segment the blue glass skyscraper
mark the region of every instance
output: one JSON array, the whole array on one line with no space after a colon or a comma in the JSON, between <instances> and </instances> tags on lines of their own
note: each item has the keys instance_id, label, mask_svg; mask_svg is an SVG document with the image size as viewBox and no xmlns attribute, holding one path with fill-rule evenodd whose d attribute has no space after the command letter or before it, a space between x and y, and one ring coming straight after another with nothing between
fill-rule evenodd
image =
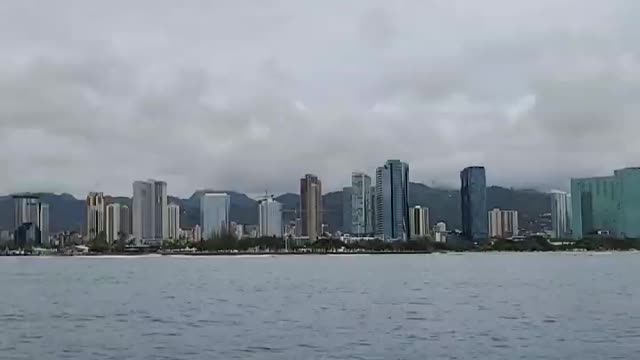
<instances>
[{"instance_id":1,"label":"blue glass skyscraper","mask_svg":"<svg viewBox=\"0 0 640 360\"><path fill-rule=\"evenodd\" d=\"M467 240L480 243L488 240L488 215L486 201L486 176L484 167L475 166L466 168L460 173L461 183L461 189L460 193L461 199L462 227L463 237Z\"/></svg>"},{"instance_id":2,"label":"blue glass skyscraper","mask_svg":"<svg viewBox=\"0 0 640 360\"><path fill-rule=\"evenodd\" d=\"M386 240L407 240L409 233L409 168L408 164L397 160L388 160L384 166L378 168L376 172L376 202L375 206L376 226L376 235L380 236Z\"/></svg>"}]
</instances>

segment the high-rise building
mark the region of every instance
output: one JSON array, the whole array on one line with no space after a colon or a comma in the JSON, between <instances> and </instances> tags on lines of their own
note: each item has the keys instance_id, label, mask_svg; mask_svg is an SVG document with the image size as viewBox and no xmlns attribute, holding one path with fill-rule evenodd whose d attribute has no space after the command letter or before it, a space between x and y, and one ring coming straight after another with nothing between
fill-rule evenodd
<instances>
[{"instance_id":1,"label":"high-rise building","mask_svg":"<svg viewBox=\"0 0 640 360\"><path fill-rule=\"evenodd\" d=\"M105 206L103 192L90 192L86 199L86 234L88 241L93 241L100 234L104 233L105 229L104 221L105 217Z\"/></svg>"},{"instance_id":2,"label":"high-rise building","mask_svg":"<svg viewBox=\"0 0 640 360\"><path fill-rule=\"evenodd\" d=\"M342 201L342 226L341 231L344 233L352 233L352 200L353 196L352 187L344 187L342 191L343 198Z\"/></svg>"},{"instance_id":3,"label":"high-rise building","mask_svg":"<svg viewBox=\"0 0 640 360\"><path fill-rule=\"evenodd\" d=\"M106 206L106 215L105 219L106 235L106 240L108 244L114 244L118 241L120 236L121 222L121 205L117 203L113 203Z\"/></svg>"},{"instance_id":4,"label":"high-rise building","mask_svg":"<svg viewBox=\"0 0 640 360\"><path fill-rule=\"evenodd\" d=\"M166 182L153 180L147 181L137 181L133 183L132 218L132 227L133 235L138 243L161 243L164 239L168 238L168 216L167 193L167 186Z\"/></svg>"},{"instance_id":5,"label":"high-rise building","mask_svg":"<svg viewBox=\"0 0 640 360\"><path fill-rule=\"evenodd\" d=\"M570 227L570 211L571 205L570 200L570 196L565 192L555 190L551 192L551 210L552 224L553 238L557 239L564 238L569 233Z\"/></svg>"},{"instance_id":6,"label":"high-rise building","mask_svg":"<svg viewBox=\"0 0 640 360\"><path fill-rule=\"evenodd\" d=\"M479 243L484 242L488 239L488 224L486 198L486 176L484 167L475 166L466 168L460 173L461 183L461 189L460 193L461 197L462 228L462 235L466 240Z\"/></svg>"},{"instance_id":7,"label":"high-rise building","mask_svg":"<svg viewBox=\"0 0 640 360\"><path fill-rule=\"evenodd\" d=\"M410 239L419 239L427 237L429 234L430 229L429 222L429 209L425 207L416 206L409 209Z\"/></svg>"},{"instance_id":8,"label":"high-rise building","mask_svg":"<svg viewBox=\"0 0 640 360\"><path fill-rule=\"evenodd\" d=\"M40 244L44 246L50 246L51 244L50 240L49 223L49 205L45 203L39 202L38 221L38 226L40 230Z\"/></svg>"},{"instance_id":9,"label":"high-rise building","mask_svg":"<svg viewBox=\"0 0 640 360\"><path fill-rule=\"evenodd\" d=\"M125 235L130 235L132 234L131 223L131 213L130 208L126 205L122 205L121 203L120 210L120 232Z\"/></svg>"},{"instance_id":10,"label":"high-rise building","mask_svg":"<svg viewBox=\"0 0 640 360\"><path fill-rule=\"evenodd\" d=\"M200 242L202 239L202 228L199 226L201 225L195 225L192 230L192 238L194 242Z\"/></svg>"},{"instance_id":11,"label":"high-rise building","mask_svg":"<svg viewBox=\"0 0 640 360\"><path fill-rule=\"evenodd\" d=\"M378 168L376 172L376 234L386 240L407 240L409 235L409 193L408 189L409 183L409 168L408 164L397 160L388 160L384 166Z\"/></svg>"},{"instance_id":12,"label":"high-rise building","mask_svg":"<svg viewBox=\"0 0 640 360\"><path fill-rule=\"evenodd\" d=\"M23 248L33 246L46 246L50 245L49 238L49 205L41 202L38 196L25 194L23 195L14 195L14 241L17 246Z\"/></svg>"},{"instance_id":13,"label":"high-rise building","mask_svg":"<svg viewBox=\"0 0 640 360\"><path fill-rule=\"evenodd\" d=\"M168 205L168 238L175 240L179 239L181 227L180 226L180 209L179 205L173 203Z\"/></svg>"},{"instance_id":14,"label":"high-rise building","mask_svg":"<svg viewBox=\"0 0 640 360\"><path fill-rule=\"evenodd\" d=\"M300 204L301 226L301 236L308 236L310 241L316 241L322 233L322 184L316 175L308 174L300 180Z\"/></svg>"},{"instance_id":15,"label":"high-rise building","mask_svg":"<svg viewBox=\"0 0 640 360\"><path fill-rule=\"evenodd\" d=\"M581 239L586 235L599 233L606 234L619 238L640 238L640 183L640 168L626 168L615 171L613 176L576 179L571 179L571 200L572 204L571 219L572 234L575 239Z\"/></svg>"},{"instance_id":16,"label":"high-rise building","mask_svg":"<svg viewBox=\"0 0 640 360\"><path fill-rule=\"evenodd\" d=\"M360 236L373 233L373 210L371 179L368 175L360 172L353 172L351 180L352 184L351 188L352 192L351 199L351 212L350 216L351 228L351 233Z\"/></svg>"},{"instance_id":17,"label":"high-rise building","mask_svg":"<svg viewBox=\"0 0 640 360\"><path fill-rule=\"evenodd\" d=\"M283 232L282 219L282 204L270 197L259 201L258 206L259 218L258 235L261 237L282 237Z\"/></svg>"},{"instance_id":18,"label":"high-rise building","mask_svg":"<svg viewBox=\"0 0 640 360\"><path fill-rule=\"evenodd\" d=\"M200 221L202 225L202 237L205 239L211 239L216 236L224 233L230 231L230 222L229 218L230 206L230 196L225 193L208 193L201 196L200 213L201 217Z\"/></svg>"},{"instance_id":19,"label":"high-rise building","mask_svg":"<svg viewBox=\"0 0 640 360\"><path fill-rule=\"evenodd\" d=\"M518 235L519 232L518 227L518 212L514 210L508 210L494 209L488 212L488 225L490 238L503 239L507 239Z\"/></svg>"}]
</instances>

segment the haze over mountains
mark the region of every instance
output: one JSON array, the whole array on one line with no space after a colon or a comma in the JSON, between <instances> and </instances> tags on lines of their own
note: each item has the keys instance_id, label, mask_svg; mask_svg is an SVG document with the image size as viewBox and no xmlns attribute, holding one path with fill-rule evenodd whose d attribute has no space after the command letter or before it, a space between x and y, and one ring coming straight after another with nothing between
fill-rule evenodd
<instances>
[{"instance_id":1,"label":"haze over mountains","mask_svg":"<svg viewBox=\"0 0 640 360\"><path fill-rule=\"evenodd\" d=\"M538 231L545 227L540 222L540 215L550 213L550 199L548 194L530 190L516 190L492 186L488 188L488 208L514 209L519 211L519 221L521 229ZM458 190L432 188L420 183L410 183L410 206L419 205L429 207L431 224L443 220L451 228L460 228L460 199ZM68 194L60 194L42 193L42 200L50 205L50 226L52 232L71 230L81 231L84 227L85 219L85 201ZM257 224L257 201L242 193L231 191L224 191L231 195L230 220L242 224ZM342 226L342 190L323 194L324 210L324 222L328 224L330 231L340 230ZM199 205L202 194L210 190L198 190L191 197L184 199L169 196L169 201L180 205L182 214L181 222L182 228L190 228L199 222ZM10 196L1 196L0 201L0 229L13 230L13 202ZM299 194L286 193L275 198L283 204L285 223L295 217L294 211L299 207ZM131 205L131 197L106 197L106 203L116 202Z\"/></svg>"}]
</instances>

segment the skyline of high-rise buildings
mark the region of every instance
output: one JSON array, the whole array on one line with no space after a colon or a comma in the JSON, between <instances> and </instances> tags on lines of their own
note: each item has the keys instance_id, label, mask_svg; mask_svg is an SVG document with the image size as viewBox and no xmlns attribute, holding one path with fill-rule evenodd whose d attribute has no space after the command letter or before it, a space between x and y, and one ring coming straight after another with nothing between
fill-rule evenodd
<instances>
[{"instance_id":1,"label":"skyline of high-rise buildings","mask_svg":"<svg viewBox=\"0 0 640 360\"><path fill-rule=\"evenodd\" d=\"M460 196L461 200L461 211L462 235L466 240L474 242L483 242L488 240L488 225L486 195L486 179L485 168L480 166L474 166L463 169L460 174L461 184Z\"/></svg>"},{"instance_id":2,"label":"skyline of high-rise buildings","mask_svg":"<svg viewBox=\"0 0 640 360\"><path fill-rule=\"evenodd\" d=\"M132 216L132 230L134 238L140 243L156 243L168 237L168 215L167 192L167 183L163 181L151 180L146 181L137 181L133 183Z\"/></svg>"},{"instance_id":3,"label":"skyline of high-rise buildings","mask_svg":"<svg viewBox=\"0 0 640 360\"><path fill-rule=\"evenodd\" d=\"M408 164L399 160L388 160L386 164L376 169L376 225L375 234L385 239L402 240L407 240L409 233L409 194L408 190L409 182L409 168Z\"/></svg>"},{"instance_id":4,"label":"skyline of high-rise buildings","mask_svg":"<svg viewBox=\"0 0 640 360\"><path fill-rule=\"evenodd\" d=\"M200 222L202 229L202 238L209 240L230 230L230 221L229 217L230 209L230 195L223 193L207 193L202 195L200 202Z\"/></svg>"},{"instance_id":5,"label":"skyline of high-rise buildings","mask_svg":"<svg viewBox=\"0 0 640 360\"><path fill-rule=\"evenodd\" d=\"M322 184L320 180L316 175L311 174L307 174L302 178L300 180L300 211L301 235L309 238L310 241L315 241L322 234L323 214L322 191Z\"/></svg>"}]
</instances>

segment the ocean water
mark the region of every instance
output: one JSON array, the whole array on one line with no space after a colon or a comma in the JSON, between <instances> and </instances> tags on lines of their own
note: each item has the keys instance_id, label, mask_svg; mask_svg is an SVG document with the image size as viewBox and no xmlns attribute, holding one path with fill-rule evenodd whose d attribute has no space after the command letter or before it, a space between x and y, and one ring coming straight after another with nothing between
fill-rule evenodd
<instances>
[{"instance_id":1,"label":"ocean water","mask_svg":"<svg viewBox=\"0 0 640 360\"><path fill-rule=\"evenodd\" d=\"M0 359L455 359L640 359L640 253L591 254L513 254L506 254L228 257L0 258Z\"/></svg>"}]
</instances>

